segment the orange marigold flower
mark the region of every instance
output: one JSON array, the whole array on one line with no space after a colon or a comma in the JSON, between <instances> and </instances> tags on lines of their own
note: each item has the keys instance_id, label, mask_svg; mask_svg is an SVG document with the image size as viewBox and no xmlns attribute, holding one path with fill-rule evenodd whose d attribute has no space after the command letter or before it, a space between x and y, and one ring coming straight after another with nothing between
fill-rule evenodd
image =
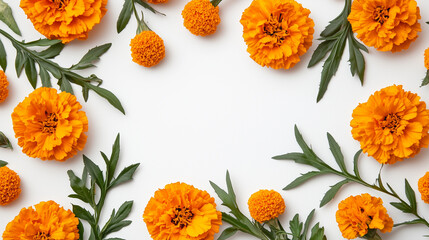
<instances>
[{"instance_id":1,"label":"orange marigold flower","mask_svg":"<svg viewBox=\"0 0 429 240\"><path fill-rule=\"evenodd\" d=\"M429 204L429 172L425 172L427 173L422 177L419 179L418 184L418 189L421 195L421 198L424 202Z\"/></svg>"},{"instance_id":2,"label":"orange marigold flower","mask_svg":"<svg viewBox=\"0 0 429 240\"><path fill-rule=\"evenodd\" d=\"M420 23L417 21L421 18L419 8L415 0L355 0L352 4L350 13L348 19L352 26L353 32L357 33L357 37L368 46L372 46L381 51L390 51L395 52L407 49L411 43L416 40L421 29Z\"/></svg>"},{"instance_id":3,"label":"orange marigold flower","mask_svg":"<svg viewBox=\"0 0 429 240\"><path fill-rule=\"evenodd\" d=\"M44 239L67 240L75 240L79 239L79 234L78 227L79 221L72 211L66 210L53 201L46 202L41 202L33 207L23 208L18 215L12 221L7 224L6 229L3 233L3 240L30 239L40 240Z\"/></svg>"},{"instance_id":4,"label":"orange marigold flower","mask_svg":"<svg viewBox=\"0 0 429 240\"><path fill-rule=\"evenodd\" d=\"M392 164L398 161L415 156L422 147L427 147L429 143L429 110L427 110L425 102L420 101L420 97L416 94L403 90L401 85L398 86L394 85L382 89L371 95L366 103L359 104L353 111L351 124L353 138L359 141L363 152L368 153L369 156L373 156L377 161L383 164Z\"/></svg>"},{"instance_id":5,"label":"orange marigold flower","mask_svg":"<svg viewBox=\"0 0 429 240\"><path fill-rule=\"evenodd\" d=\"M312 43L314 28L314 24L313 19L309 18L310 10L302 7L302 5L293 0L254 0L251 4L243 13L240 21L243 26L243 37L248 47L247 50L253 60L262 66L266 66L276 69L288 69L292 67L300 61L300 56L307 52Z\"/></svg>"},{"instance_id":6,"label":"orange marigold flower","mask_svg":"<svg viewBox=\"0 0 429 240\"><path fill-rule=\"evenodd\" d=\"M61 39L63 43L67 43L75 39L86 39L90 30L101 21L107 10L106 8L107 0L93 0L89 1L85 0L21 0L20 6L34 25L35 29L49 39Z\"/></svg>"},{"instance_id":7,"label":"orange marigold flower","mask_svg":"<svg viewBox=\"0 0 429 240\"><path fill-rule=\"evenodd\" d=\"M427 48L424 53L424 64L427 70L429 70L429 48Z\"/></svg>"},{"instance_id":8,"label":"orange marigold flower","mask_svg":"<svg viewBox=\"0 0 429 240\"><path fill-rule=\"evenodd\" d=\"M169 1L167 0L147 0L145 1L149 3L156 4L165 3Z\"/></svg>"},{"instance_id":9,"label":"orange marigold flower","mask_svg":"<svg viewBox=\"0 0 429 240\"><path fill-rule=\"evenodd\" d=\"M6 166L2 166L4 167L0 167L0 205L6 205L10 203L18 198L21 192L20 183L20 178L16 172L10 169Z\"/></svg>"},{"instance_id":10,"label":"orange marigold flower","mask_svg":"<svg viewBox=\"0 0 429 240\"><path fill-rule=\"evenodd\" d=\"M131 54L133 61L143 66L147 67L151 67L157 65L165 56L165 47L162 38L158 36L155 32L151 31L143 31L137 35L132 39L130 44L131 48Z\"/></svg>"},{"instance_id":11,"label":"orange marigold flower","mask_svg":"<svg viewBox=\"0 0 429 240\"><path fill-rule=\"evenodd\" d=\"M22 147L22 151L30 157L39 158L43 160L51 160L64 161L71 157L84 148L87 138L85 134L88 130L88 120L84 111L79 111L82 107L74 95L66 92L57 93L57 89L41 87L35 90L19 104L17 106L12 114L13 128L15 132L15 137L18 138L18 145Z\"/></svg>"},{"instance_id":12,"label":"orange marigold flower","mask_svg":"<svg viewBox=\"0 0 429 240\"><path fill-rule=\"evenodd\" d=\"M200 190L188 184L178 182L166 185L164 189L159 189L147 204L143 216L144 221L153 240L161 240L170 239L174 240L181 239L204 240L210 240L214 239L214 234L219 231L219 227L222 223L222 213L216 210L216 205L213 198L205 191Z\"/></svg>"},{"instance_id":13,"label":"orange marigold flower","mask_svg":"<svg viewBox=\"0 0 429 240\"><path fill-rule=\"evenodd\" d=\"M355 196L351 196L340 202L336 214L336 220L344 238L351 239L362 237L367 234L369 229L380 229L383 233L392 231L393 221L389 216L386 209L382 204L381 198L376 198L366 193Z\"/></svg>"},{"instance_id":14,"label":"orange marigold flower","mask_svg":"<svg viewBox=\"0 0 429 240\"><path fill-rule=\"evenodd\" d=\"M214 7L212 3L208 0L192 0L186 4L182 12L182 16L184 20L184 26L193 34L199 36L206 36L212 34L216 32L217 26L220 23L219 8L218 6Z\"/></svg>"},{"instance_id":15,"label":"orange marigold flower","mask_svg":"<svg viewBox=\"0 0 429 240\"><path fill-rule=\"evenodd\" d=\"M0 70L0 103L4 102L8 96L8 92L9 93L7 88L9 84L9 83L5 74L4 71Z\"/></svg>"},{"instance_id":16,"label":"orange marigold flower","mask_svg":"<svg viewBox=\"0 0 429 240\"><path fill-rule=\"evenodd\" d=\"M252 194L248 201L248 205L250 214L252 218L261 223L277 218L280 215L285 212L285 204L284 200L280 194L276 191L272 190L260 190Z\"/></svg>"}]
</instances>

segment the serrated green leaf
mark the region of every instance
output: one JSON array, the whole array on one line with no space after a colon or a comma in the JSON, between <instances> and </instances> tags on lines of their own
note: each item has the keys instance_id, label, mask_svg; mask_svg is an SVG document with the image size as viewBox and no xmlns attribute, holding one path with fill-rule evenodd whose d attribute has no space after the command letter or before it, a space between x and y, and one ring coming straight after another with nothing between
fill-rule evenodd
<instances>
[{"instance_id":1,"label":"serrated green leaf","mask_svg":"<svg viewBox=\"0 0 429 240\"><path fill-rule=\"evenodd\" d=\"M5 161L0 160L0 167L3 167L7 165L8 163Z\"/></svg>"},{"instance_id":2,"label":"serrated green leaf","mask_svg":"<svg viewBox=\"0 0 429 240\"><path fill-rule=\"evenodd\" d=\"M21 36L21 33L17 24L13 16L12 11L12 10L8 4L7 4L2 0L0 0L0 20L4 22L12 31Z\"/></svg>"},{"instance_id":3,"label":"serrated green leaf","mask_svg":"<svg viewBox=\"0 0 429 240\"><path fill-rule=\"evenodd\" d=\"M322 207L332 200L343 185L347 184L349 182L346 178L346 180L341 181L336 184L332 186L331 187L325 194L325 195L322 200L321 199L320 207Z\"/></svg>"},{"instance_id":4,"label":"serrated green leaf","mask_svg":"<svg viewBox=\"0 0 429 240\"><path fill-rule=\"evenodd\" d=\"M228 227L230 228L226 228L221 234L218 238L218 240L224 240L229 238L233 236L238 230L237 228L233 227Z\"/></svg>"},{"instance_id":5,"label":"serrated green leaf","mask_svg":"<svg viewBox=\"0 0 429 240\"><path fill-rule=\"evenodd\" d=\"M134 2L131 0L125 0L123 6L123 7L118 18L116 26L117 28L117 33L119 33L125 28L129 21L133 12L133 6Z\"/></svg>"},{"instance_id":6,"label":"serrated green leaf","mask_svg":"<svg viewBox=\"0 0 429 240\"><path fill-rule=\"evenodd\" d=\"M313 53L311 57L310 61L307 67L310 68L312 67L321 61L327 54L327 53L331 51L335 43L335 41L333 40L326 40L319 44L316 49Z\"/></svg>"},{"instance_id":7,"label":"serrated green leaf","mask_svg":"<svg viewBox=\"0 0 429 240\"><path fill-rule=\"evenodd\" d=\"M13 148L9 140L5 135L4 133L0 131L0 148L7 148L13 150Z\"/></svg>"},{"instance_id":8,"label":"serrated green leaf","mask_svg":"<svg viewBox=\"0 0 429 240\"><path fill-rule=\"evenodd\" d=\"M4 72L5 70L6 72L7 64L7 55L3 44L1 40L0 41L0 65Z\"/></svg>"},{"instance_id":9,"label":"serrated green leaf","mask_svg":"<svg viewBox=\"0 0 429 240\"><path fill-rule=\"evenodd\" d=\"M348 173L347 172L346 166L344 161L344 157L341 151L340 147L331 134L327 133L327 136L331 152L332 153L334 157L336 162L340 168L344 173Z\"/></svg>"},{"instance_id":10,"label":"serrated green leaf","mask_svg":"<svg viewBox=\"0 0 429 240\"><path fill-rule=\"evenodd\" d=\"M39 75L41 79L42 85L44 87L50 87L48 88L52 87L52 85L50 79L51 78L49 74L44 68L39 65Z\"/></svg>"},{"instance_id":11,"label":"serrated green leaf","mask_svg":"<svg viewBox=\"0 0 429 240\"><path fill-rule=\"evenodd\" d=\"M28 58L25 64L25 72L28 80L34 89L38 88L37 87L37 71L36 69L34 60L30 58Z\"/></svg>"},{"instance_id":12,"label":"serrated green leaf","mask_svg":"<svg viewBox=\"0 0 429 240\"><path fill-rule=\"evenodd\" d=\"M357 151L355 155L354 156L354 168L353 170L355 174L358 179L361 179L359 172L358 163L360 154L362 153L362 149L358 151Z\"/></svg>"},{"instance_id":13,"label":"serrated green leaf","mask_svg":"<svg viewBox=\"0 0 429 240\"><path fill-rule=\"evenodd\" d=\"M312 178L319 175L323 174L322 172L318 171L312 171L301 175L301 176L297 178L289 184L282 190L289 190L299 186L307 181Z\"/></svg>"},{"instance_id":14,"label":"serrated green leaf","mask_svg":"<svg viewBox=\"0 0 429 240\"><path fill-rule=\"evenodd\" d=\"M429 82L429 69L428 71L427 69L426 74L422 82L421 87L424 86L426 86Z\"/></svg>"},{"instance_id":15,"label":"serrated green leaf","mask_svg":"<svg viewBox=\"0 0 429 240\"><path fill-rule=\"evenodd\" d=\"M95 224L95 220L93 215L87 210L77 205L72 204L73 213L80 219L87 221L90 225L94 225Z\"/></svg>"},{"instance_id":16,"label":"serrated green leaf","mask_svg":"<svg viewBox=\"0 0 429 240\"><path fill-rule=\"evenodd\" d=\"M96 184L103 190L105 189L104 180L102 172L98 166L92 161L87 157L84 154L83 157L84 164L88 172L92 179L94 179Z\"/></svg>"},{"instance_id":17,"label":"serrated green leaf","mask_svg":"<svg viewBox=\"0 0 429 240\"><path fill-rule=\"evenodd\" d=\"M406 196L410 203L410 206L413 212L416 213L417 213L417 205L415 193L411 186L410 185L407 179L405 179L405 190Z\"/></svg>"},{"instance_id":18,"label":"serrated green leaf","mask_svg":"<svg viewBox=\"0 0 429 240\"><path fill-rule=\"evenodd\" d=\"M119 173L118 177L113 180L109 188L112 188L120 184L128 181L132 179L135 172L140 164L138 163L129 166L125 168Z\"/></svg>"},{"instance_id":19,"label":"serrated green leaf","mask_svg":"<svg viewBox=\"0 0 429 240\"><path fill-rule=\"evenodd\" d=\"M86 86L95 92L99 95L104 98L113 106L124 114L125 114L125 110L123 108L121 103L117 97L111 92L110 91L100 87L92 85L93 84L87 84Z\"/></svg>"},{"instance_id":20,"label":"serrated green leaf","mask_svg":"<svg viewBox=\"0 0 429 240\"><path fill-rule=\"evenodd\" d=\"M48 48L40 52L38 55L43 58L50 59L54 58L60 54L63 49L65 45L60 42L59 43L52 45Z\"/></svg>"},{"instance_id":21,"label":"serrated green leaf","mask_svg":"<svg viewBox=\"0 0 429 240\"><path fill-rule=\"evenodd\" d=\"M108 43L103 45L95 47L89 50L76 65L74 65L69 69L75 70L84 69L92 67L94 67L93 62L99 60L101 56L109 50L112 44Z\"/></svg>"}]
</instances>

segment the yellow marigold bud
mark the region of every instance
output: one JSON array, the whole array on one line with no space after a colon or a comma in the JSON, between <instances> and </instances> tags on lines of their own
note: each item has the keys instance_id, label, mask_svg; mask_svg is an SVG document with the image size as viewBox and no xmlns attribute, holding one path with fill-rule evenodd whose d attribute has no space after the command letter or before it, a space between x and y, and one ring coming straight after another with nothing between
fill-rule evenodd
<instances>
[{"instance_id":1,"label":"yellow marigold bud","mask_svg":"<svg viewBox=\"0 0 429 240\"><path fill-rule=\"evenodd\" d=\"M429 71L429 48L427 48L424 53L424 62L426 69L428 69Z\"/></svg>"},{"instance_id":2,"label":"yellow marigold bud","mask_svg":"<svg viewBox=\"0 0 429 240\"><path fill-rule=\"evenodd\" d=\"M429 204L429 172L425 172L427 173L422 177L419 179L418 184L418 189L421 195L421 198L424 202Z\"/></svg>"},{"instance_id":3,"label":"yellow marigold bud","mask_svg":"<svg viewBox=\"0 0 429 240\"><path fill-rule=\"evenodd\" d=\"M151 31L143 31L132 39L130 44L131 48L131 54L133 61L143 66L147 67L151 67L157 65L165 56L165 47L162 38L158 36L155 32Z\"/></svg>"},{"instance_id":4,"label":"yellow marigold bud","mask_svg":"<svg viewBox=\"0 0 429 240\"><path fill-rule=\"evenodd\" d=\"M0 205L6 205L17 199L21 192L20 185L20 178L16 172L10 169L6 166L2 167L0 167Z\"/></svg>"},{"instance_id":5,"label":"yellow marigold bud","mask_svg":"<svg viewBox=\"0 0 429 240\"><path fill-rule=\"evenodd\" d=\"M9 83L5 74L4 71L0 70L0 103L4 102L8 96L8 91L7 86L8 88Z\"/></svg>"},{"instance_id":6,"label":"yellow marigold bud","mask_svg":"<svg viewBox=\"0 0 429 240\"><path fill-rule=\"evenodd\" d=\"M186 4L182 12L182 14L184 21L184 26L193 34L199 36L206 36L215 33L217 26L220 22L219 11L219 6L214 7L212 3L208 0L192 0Z\"/></svg>"},{"instance_id":7,"label":"yellow marigold bud","mask_svg":"<svg viewBox=\"0 0 429 240\"><path fill-rule=\"evenodd\" d=\"M261 223L276 218L280 215L285 211L285 204L284 200L281 195L277 192L273 190L260 190L252 194L248 201L248 205L250 214L255 220Z\"/></svg>"}]
</instances>

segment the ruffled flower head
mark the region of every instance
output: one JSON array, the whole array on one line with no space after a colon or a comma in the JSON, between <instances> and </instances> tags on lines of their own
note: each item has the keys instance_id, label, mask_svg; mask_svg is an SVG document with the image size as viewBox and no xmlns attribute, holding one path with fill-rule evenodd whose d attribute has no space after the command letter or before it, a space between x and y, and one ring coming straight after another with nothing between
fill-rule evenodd
<instances>
[{"instance_id":1,"label":"ruffled flower head","mask_svg":"<svg viewBox=\"0 0 429 240\"><path fill-rule=\"evenodd\" d=\"M343 237L347 239L352 239L365 236L370 229L379 229L383 233L392 231L393 221L389 216L386 209L382 204L381 198L376 198L366 193L356 196L351 196L340 202L336 214L336 220L337 222Z\"/></svg>"},{"instance_id":2,"label":"ruffled flower head","mask_svg":"<svg viewBox=\"0 0 429 240\"><path fill-rule=\"evenodd\" d=\"M214 234L219 231L219 227L222 223L222 213L216 210L216 205L213 198L205 191L200 190L188 184L178 182L166 185L164 189L156 191L154 197L151 198L146 207L143 216L144 221L153 240L163 240L167 239L176 240L182 239L199 240L214 240Z\"/></svg>"},{"instance_id":3,"label":"ruffled flower head","mask_svg":"<svg viewBox=\"0 0 429 240\"><path fill-rule=\"evenodd\" d=\"M75 216L72 211L66 210L53 201L46 202L41 202L33 207L25 208L22 209L19 214L14 220L7 224L6 229L3 234L3 240L29 239L40 240L46 240L50 239L61 240L75 240L79 239L78 225L80 221Z\"/></svg>"},{"instance_id":4,"label":"ruffled flower head","mask_svg":"<svg viewBox=\"0 0 429 240\"><path fill-rule=\"evenodd\" d=\"M216 7L208 0L192 0L186 4L182 12L182 16L184 20L184 26L193 34L199 36L206 36L212 34L216 32L217 26L220 23L219 8L217 5Z\"/></svg>"},{"instance_id":5,"label":"ruffled flower head","mask_svg":"<svg viewBox=\"0 0 429 240\"><path fill-rule=\"evenodd\" d=\"M66 92L57 93L57 89L41 87L35 90L19 104L17 106L12 114L13 128L15 132L15 137L18 138L18 145L22 147L22 151L29 156L35 158L39 158L43 160L52 160L63 161L75 155L84 148L87 138L85 134L88 130L88 121L85 112L81 111L82 106L77 101L75 96Z\"/></svg>"},{"instance_id":6,"label":"ruffled flower head","mask_svg":"<svg viewBox=\"0 0 429 240\"><path fill-rule=\"evenodd\" d=\"M307 52L312 43L314 28L314 24L313 19L309 18L310 10L302 7L302 5L293 0L253 0L251 4L243 13L240 21L243 26L243 38L247 45L247 50L253 60L262 66L266 66L276 69L288 69L292 67L300 61L300 56Z\"/></svg>"},{"instance_id":7,"label":"ruffled flower head","mask_svg":"<svg viewBox=\"0 0 429 240\"><path fill-rule=\"evenodd\" d=\"M429 48L427 48L424 53L424 64L426 69L429 70Z\"/></svg>"},{"instance_id":8,"label":"ruffled flower head","mask_svg":"<svg viewBox=\"0 0 429 240\"><path fill-rule=\"evenodd\" d=\"M106 8L107 0L25 0L21 0L20 6L34 25L35 29L49 39L61 39L63 43L67 43L75 39L86 39L90 30L101 21L107 10Z\"/></svg>"},{"instance_id":9,"label":"ruffled flower head","mask_svg":"<svg viewBox=\"0 0 429 240\"><path fill-rule=\"evenodd\" d=\"M252 218L261 223L277 218L280 215L285 212L285 204L284 200L280 194L276 191L272 190L260 190L252 194L248 201L248 205L250 214Z\"/></svg>"},{"instance_id":10,"label":"ruffled flower head","mask_svg":"<svg viewBox=\"0 0 429 240\"><path fill-rule=\"evenodd\" d=\"M395 52L407 49L411 43L416 40L421 29L420 23L417 21L421 18L419 8L415 0L354 0L352 4L350 13L348 19L352 26L353 32L357 33L357 36L365 45L373 47L380 51L390 51Z\"/></svg>"},{"instance_id":11,"label":"ruffled flower head","mask_svg":"<svg viewBox=\"0 0 429 240\"><path fill-rule=\"evenodd\" d=\"M0 205L6 205L10 203L18 198L21 192L20 183L20 178L16 172L10 169L6 166L2 166L4 167L0 167Z\"/></svg>"},{"instance_id":12,"label":"ruffled flower head","mask_svg":"<svg viewBox=\"0 0 429 240\"><path fill-rule=\"evenodd\" d=\"M429 110L427 110L425 102L420 101L420 97L416 94L403 90L401 85L398 86L394 85L382 89L371 95L366 103L359 104L353 111L351 124L353 138L359 141L363 151L374 158L379 162L383 164L392 164L398 161L415 156L422 147L427 147L429 143Z\"/></svg>"},{"instance_id":13,"label":"ruffled flower head","mask_svg":"<svg viewBox=\"0 0 429 240\"><path fill-rule=\"evenodd\" d=\"M157 65L165 56L165 47L162 38L158 36L155 32L149 30L147 31L143 31L137 35L132 39L130 44L131 48L131 54L133 61L143 66L147 67L151 67Z\"/></svg>"},{"instance_id":14,"label":"ruffled flower head","mask_svg":"<svg viewBox=\"0 0 429 240\"><path fill-rule=\"evenodd\" d=\"M4 102L8 96L8 88L9 83L5 74L4 71L0 70L0 103Z\"/></svg>"},{"instance_id":15,"label":"ruffled flower head","mask_svg":"<svg viewBox=\"0 0 429 240\"><path fill-rule=\"evenodd\" d=\"M418 184L418 189L421 195L421 199L426 203L429 204L429 172L425 172L427 173L422 177L419 179Z\"/></svg>"}]
</instances>

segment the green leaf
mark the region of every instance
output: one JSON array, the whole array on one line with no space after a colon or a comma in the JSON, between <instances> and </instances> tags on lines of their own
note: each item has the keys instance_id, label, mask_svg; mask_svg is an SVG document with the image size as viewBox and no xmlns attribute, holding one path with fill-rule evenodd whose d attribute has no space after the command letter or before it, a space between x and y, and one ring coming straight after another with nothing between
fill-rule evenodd
<instances>
[{"instance_id":1,"label":"green leaf","mask_svg":"<svg viewBox=\"0 0 429 240\"><path fill-rule=\"evenodd\" d=\"M210 1L213 6L216 7L217 7L222 0L212 0Z\"/></svg>"},{"instance_id":2,"label":"green leaf","mask_svg":"<svg viewBox=\"0 0 429 240\"><path fill-rule=\"evenodd\" d=\"M327 54L327 53L331 51L335 43L335 41L333 40L326 40L319 44L313 54L307 67L310 68L312 67L321 61Z\"/></svg>"},{"instance_id":3,"label":"green leaf","mask_svg":"<svg viewBox=\"0 0 429 240\"><path fill-rule=\"evenodd\" d=\"M28 58L25 64L25 71L27 78L34 89L38 88L37 87L37 71L36 69L34 60L30 58Z\"/></svg>"},{"instance_id":4,"label":"green leaf","mask_svg":"<svg viewBox=\"0 0 429 240\"><path fill-rule=\"evenodd\" d=\"M4 161L0 160L0 167L6 166L8 163Z\"/></svg>"},{"instance_id":5,"label":"green leaf","mask_svg":"<svg viewBox=\"0 0 429 240\"><path fill-rule=\"evenodd\" d=\"M232 183L230 177L229 171L227 171L226 176L226 182L227 186L228 194L230 197L232 201L236 202L236 197L235 193L233 189Z\"/></svg>"},{"instance_id":6,"label":"green leaf","mask_svg":"<svg viewBox=\"0 0 429 240\"><path fill-rule=\"evenodd\" d=\"M390 202L391 205L405 213L412 213L412 209L407 205L403 203L399 202Z\"/></svg>"},{"instance_id":7,"label":"green leaf","mask_svg":"<svg viewBox=\"0 0 429 240\"><path fill-rule=\"evenodd\" d=\"M0 66L2 67L3 71L6 71L7 65L7 55L3 44L1 40L0 41Z\"/></svg>"},{"instance_id":8,"label":"green leaf","mask_svg":"<svg viewBox=\"0 0 429 240\"><path fill-rule=\"evenodd\" d=\"M39 53L39 56L43 58L50 59L54 58L60 54L63 49L65 45L60 42L59 43L52 45L48 48L44 50Z\"/></svg>"},{"instance_id":9,"label":"green leaf","mask_svg":"<svg viewBox=\"0 0 429 240\"><path fill-rule=\"evenodd\" d=\"M311 165L311 163L307 158L305 154L296 152L292 152L294 153L289 153L272 157L272 159L279 160L292 160L296 162L297 163L305 164L307 165Z\"/></svg>"},{"instance_id":10,"label":"green leaf","mask_svg":"<svg viewBox=\"0 0 429 240\"><path fill-rule=\"evenodd\" d=\"M395 224L394 223L394 227L397 227L403 225L407 225L422 224L426 224L426 222L424 220L420 219L413 219L415 220L403 222Z\"/></svg>"},{"instance_id":11,"label":"green leaf","mask_svg":"<svg viewBox=\"0 0 429 240\"><path fill-rule=\"evenodd\" d=\"M22 71L24 67L25 61L26 63L26 59L25 57L21 51L17 50L16 52L15 65L15 69L18 77L20 77Z\"/></svg>"},{"instance_id":12,"label":"green leaf","mask_svg":"<svg viewBox=\"0 0 429 240\"><path fill-rule=\"evenodd\" d=\"M308 180L316 176L323 174L322 172L318 171L312 171L301 175L301 176L297 178L292 182L286 186L283 190L289 190L299 186Z\"/></svg>"},{"instance_id":13,"label":"green leaf","mask_svg":"<svg viewBox=\"0 0 429 240\"><path fill-rule=\"evenodd\" d=\"M343 54L345 46L346 41L347 31L343 31L340 37L337 39L329 56L325 62L323 66L323 68L321 76L321 81L320 83L319 90L317 98L317 102L318 102L322 99L324 95L327 90L328 85L331 79L335 74L336 73Z\"/></svg>"},{"instance_id":14,"label":"green leaf","mask_svg":"<svg viewBox=\"0 0 429 240\"><path fill-rule=\"evenodd\" d=\"M7 148L13 150L13 148L9 140L5 135L4 133L0 131L0 148Z\"/></svg>"},{"instance_id":15,"label":"green leaf","mask_svg":"<svg viewBox=\"0 0 429 240\"><path fill-rule=\"evenodd\" d=\"M218 238L218 240L224 240L229 238L233 236L238 230L237 228L233 227L228 227L230 228L226 228L221 234Z\"/></svg>"},{"instance_id":16,"label":"green leaf","mask_svg":"<svg viewBox=\"0 0 429 240\"><path fill-rule=\"evenodd\" d=\"M60 79L59 78L58 85L60 85L60 90L66 92L67 92L74 95L74 92L69 80L66 76L67 75L63 75Z\"/></svg>"},{"instance_id":17,"label":"green leaf","mask_svg":"<svg viewBox=\"0 0 429 240\"><path fill-rule=\"evenodd\" d=\"M368 52L368 51L365 46L357 42L354 38L351 28L348 30L350 31L348 35L349 51L349 55L350 69L353 77L357 72L362 85L364 80L365 62L363 55L360 51L359 49L363 48L362 50Z\"/></svg>"},{"instance_id":18,"label":"green leaf","mask_svg":"<svg viewBox=\"0 0 429 240\"><path fill-rule=\"evenodd\" d=\"M123 108L121 103L117 97L111 92L105 89L91 84L87 84L86 86L90 89L97 93L99 95L104 98L113 106L124 114L125 114L125 110Z\"/></svg>"},{"instance_id":19,"label":"green leaf","mask_svg":"<svg viewBox=\"0 0 429 240\"><path fill-rule=\"evenodd\" d=\"M119 159L120 151L120 134L118 134L115 139L115 141L113 145L112 146L112 150L110 158L110 160L109 161L103 152L102 155L105 160L107 168L108 174L108 179L107 177L109 184L114 175L117 165Z\"/></svg>"},{"instance_id":20,"label":"green leaf","mask_svg":"<svg viewBox=\"0 0 429 240\"><path fill-rule=\"evenodd\" d=\"M91 49L87 52L77 64L70 67L71 70L75 70L84 69L92 67L94 67L93 62L99 60L101 56L109 50L112 44L111 43L107 43L107 44L102 45Z\"/></svg>"},{"instance_id":21,"label":"green leaf","mask_svg":"<svg viewBox=\"0 0 429 240\"><path fill-rule=\"evenodd\" d=\"M222 189L217 185L214 183L210 181L209 181L212 187L215 191L218 196L221 200L223 202L222 205L229 207L235 206L231 199L229 195Z\"/></svg>"},{"instance_id":22,"label":"green leaf","mask_svg":"<svg viewBox=\"0 0 429 240\"><path fill-rule=\"evenodd\" d=\"M112 188L120 184L128 181L132 179L135 172L140 164L141 163L136 163L138 164L134 164L125 168L119 173L118 177L114 179L109 188Z\"/></svg>"},{"instance_id":23,"label":"green leaf","mask_svg":"<svg viewBox=\"0 0 429 240\"><path fill-rule=\"evenodd\" d=\"M147 9L153 13L158 14L165 16L166 15L156 10L147 3L145 1L141 0L134 0L135 3L137 3Z\"/></svg>"},{"instance_id":24,"label":"green leaf","mask_svg":"<svg viewBox=\"0 0 429 240\"><path fill-rule=\"evenodd\" d=\"M341 170L345 173L347 173L347 171L346 166L344 161L344 157L341 151L340 147L333 137L332 138L331 134L327 133L327 136L331 152L333 155L337 163Z\"/></svg>"},{"instance_id":25,"label":"green leaf","mask_svg":"<svg viewBox=\"0 0 429 240\"><path fill-rule=\"evenodd\" d=\"M422 82L421 86L426 86L429 82L429 69L428 71L427 69L426 74Z\"/></svg>"},{"instance_id":26,"label":"green leaf","mask_svg":"<svg viewBox=\"0 0 429 240\"><path fill-rule=\"evenodd\" d=\"M95 220L93 215L87 210L77 205L73 205L72 203L73 212L78 218L86 221L91 225L95 225Z\"/></svg>"},{"instance_id":27,"label":"green leaf","mask_svg":"<svg viewBox=\"0 0 429 240\"><path fill-rule=\"evenodd\" d=\"M322 207L332 200L343 185L347 184L349 182L346 178L346 180L341 181L336 184L332 186L331 187L325 194L325 195L322 200L321 199L320 207Z\"/></svg>"},{"instance_id":28,"label":"green leaf","mask_svg":"<svg viewBox=\"0 0 429 240\"><path fill-rule=\"evenodd\" d=\"M326 240L326 236L324 234L324 230L323 226L322 228L319 227L319 223L318 223L312 228L311 233L311 235L310 240Z\"/></svg>"},{"instance_id":29,"label":"green leaf","mask_svg":"<svg viewBox=\"0 0 429 240\"><path fill-rule=\"evenodd\" d=\"M417 213L417 205L415 193L411 186L410 185L407 179L405 179L405 190L406 196L410 203L410 206L413 212L416 213Z\"/></svg>"},{"instance_id":30,"label":"green leaf","mask_svg":"<svg viewBox=\"0 0 429 240\"><path fill-rule=\"evenodd\" d=\"M354 168L353 170L355 174L358 179L361 179L359 172L358 163L360 154L362 153L362 149L358 151L357 151L355 155L354 156Z\"/></svg>"},{"instance_id":31,"label":"green leaf","mask_svg":"<svg viewBox=\"0 0 429 240\"><path fill-rule=\"evenodd\" d=\"M27 47L32 47L36 46L41 47L50 46L58 44L62 42L61 40L57 39L52 40L48 39L40 39L26 43L25 42L21 43Z\"/></svg>"},{"instance_id":32,"label":"green leaf","mask_svg":"<svg viewBox=\"0 0 429 240\"><path fill-rule=\"evenodd\" d=\"M68 171L67 171L69 178L71 187L76 194L69 195L69 197L76 198L80 199L81 200L86 203L91 203L92 199L92 196L90 190L85 186L84 182L73 173L74 172L70 170Z\"/></svg>"},{"instance_id":33,"label":"green leaf","mask_svg":"<svg viewBox=\"0 0 429 240\"><path fill-rule=\"evenodd\" d=\"M52 87L52 85L50 80L50 76L48 72L44 68L39 65L39 73L41 80L43 88L44 87Z\"/></svg>"},{"instance_id":34,"label":"green leaf","mask_svg":"<svg viewBox=\"0 0 429 240\"><path fill-rule=\"evenodd\" d=\"M303 226L303 222L302 224L299 220L299 214L296 214L293 218L289 223L291 232L292 232L293 238L295 240L295 239L298 240L298 238L301 234Z\"/></svg>"},{"instance_id":35,"label":"green leaf","mask_svg":"<svg viewBox=\"0 0 429 240\"><path fill-rule=\"evenodd\" d=\"M307 218L304 225L303 234L301 235L303 240L307 239L307 234L309 227L311 219L312 220L315 210L313 209L307 217Z\"/></svg>"},{"instance_id":36,"label":"green leaf","mask_svg":"<svg viewBox=\"0 0 429 240\"><path fill-rule=\"evenodd\" d=\"M117 26L117 32L119 33L125 28L129 21L133 12L133 6L134 2L131 0L125 0L123 6L123 7L118 18L116 28Z\"/></svg>"},{"instance_id":37,"label":"green leaf","mask_svg":"<svg viewBox=\"0 0 429 240\"><path fill-rule=\"evenodd\" d=\"M17 24L13 16L12 11L12 10L9 5L2 0L0 0L0 20L4 22L12 31L21 36L21 33Z\"/></svg>"},{"instance_id":38,"label":"green leaf","mask_svg":"<svg viewBox=\"0 0 429 240\"><path fill-rule=\"evenodd\" d=\"M88 172L92 179L94 179L96 184L100 187L100 189L104 190L105 188L104 184L104 180L102 172L98 166L92 161L87 157L84 154L83 157L84 164Z\"/></svg>"},{"instance_id":39,"label":"green leaf","mask_svg":"<svg viewBox=\"0 0 429 240\"><path fill-rule=\"evenodd\" d=\"M325 38L331 36L336 33L340 30L343 24L343 17L345 9L344 8L340 15L339 14L336 18L329 22L329 23L325 29L320 33L321 37Z\"/></svg>"}]
</instances>

